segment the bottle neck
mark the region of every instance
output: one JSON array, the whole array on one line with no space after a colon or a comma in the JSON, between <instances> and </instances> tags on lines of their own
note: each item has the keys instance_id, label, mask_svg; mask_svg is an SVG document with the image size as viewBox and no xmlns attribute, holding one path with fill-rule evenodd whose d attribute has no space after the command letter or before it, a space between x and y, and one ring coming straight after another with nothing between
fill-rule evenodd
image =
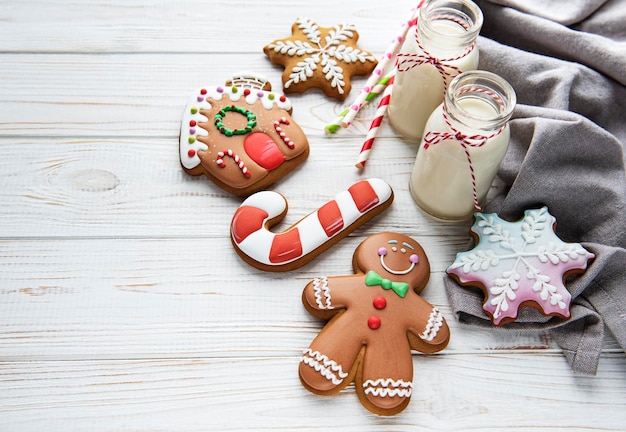
<instances>
[{"instance_id":1,"label":"bottle neck","mask_svg":"<svg viewBox=\"0 0 626 432\"><path fill-rule=\"evenodd\" d=\"M427 0L420 9L417 24L417 36L423 48L432 56L444 58L459 55L472 46L476 40L482 26L483 16L477 5L470 0Z\"/></svg>"},{"instance_id":2,"label":"bottle neck","mask_svg":"<svg viewBox=\"0 0 626 432\"><path fill-rule=\"evenodd\" d=\"M484 71L469 71L461 74L452 80L444 99L444 107L451 124L456 129L460 131L481 132L493 132L505 126L511 116L516 103L516 96L512 87L507 81L495 74Z\"/></svg>"}]
</instances>

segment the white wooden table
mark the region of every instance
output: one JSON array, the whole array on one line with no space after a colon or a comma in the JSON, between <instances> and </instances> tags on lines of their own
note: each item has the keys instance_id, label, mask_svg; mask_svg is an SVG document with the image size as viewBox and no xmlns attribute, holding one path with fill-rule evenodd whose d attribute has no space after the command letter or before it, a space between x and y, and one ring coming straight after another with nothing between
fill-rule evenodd
<instances>
[{"instance_id":1,"label":"white wooden table","mask_svg":"<svg viewBox=\"0 0 626 432\"><path fill-rule=\"evenodd\" d=\"M361 0L273 1L130 1L0 1L0 372L0 431L115 431L308 430L361 431L418 430L624 430L626 422L626 355L607 337L597 377L574 377L558 346L547 335L495 333L458 324L450 310L443 286L444 270L467 244L469 222L442 224L425 217L412 202L407 185L416 147L397 138L386 125L363 174L353 166L376 106L364 109L353 127L328 137L322 129L344 106L314 91L292 97L295 119L310 137L311 153L304 165L274 186L289 199L290 210L283 228L300 219L361 177L381 177L393 186L397 198L391 208L305 267L289 273L268 274L249 267L233 252L227 228L241 199L227 194L203 177L188 177L179 166L177 137L185 103L196 87L221 84L235 72L249 69L266 75L279 90L282 68L271 64L261 50L265 44L288 35L297 16L310 17L323 26L352 21L361 32L360 47L381 56L413 2L403 0L388 4ZM431 260L432 276L423 296L443 310L453 333L448 349L431 356L414 354L415 388L411 404L402 414L388 418L374 416L360 406L352 385L334 397L313 396L300 385L297 372L300 355L323 326L301 306L300 294L305 284L315 276L351 274L351 252L367 235L386 229L407 233L422 243ZM366 80L354 78L353 97Z\"/></svg>"}]
</instances>

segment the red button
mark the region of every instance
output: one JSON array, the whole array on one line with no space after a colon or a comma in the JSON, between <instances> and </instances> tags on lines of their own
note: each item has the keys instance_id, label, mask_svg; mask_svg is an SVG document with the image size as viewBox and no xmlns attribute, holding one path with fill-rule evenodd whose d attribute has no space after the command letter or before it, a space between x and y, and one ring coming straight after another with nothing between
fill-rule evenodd
<instances>
[{"instance_id":1,"label":"red button","mask_svg":"<svg viewBox=\"0 0 626 432\"><path fill-rule=\"evenodd\" d=\"M379 328L381 325L381 319L377 316L371 316L368 320L368 326L369 328L374 330Z\"/></svg>"},{"instance_id":2,"label":"red button","mask_svg":"<svg viewBox=\"0 0 626 432\"><path fill-rule=\"evenodd\" d=\"M385 308L387 304L385 297L381 296L376 296L373 301L373 305L376 309L381 310Z\"/></svg>"}]
</instances>

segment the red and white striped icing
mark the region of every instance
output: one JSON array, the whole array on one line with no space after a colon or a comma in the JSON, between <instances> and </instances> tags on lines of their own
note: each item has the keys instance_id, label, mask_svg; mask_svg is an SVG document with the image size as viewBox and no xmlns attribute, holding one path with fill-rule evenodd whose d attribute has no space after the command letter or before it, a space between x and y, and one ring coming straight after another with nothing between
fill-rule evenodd
<instances>
[{"instance_id":1,"label":"red and white striped icing","mask_svg":"<svg viewBox=\"0 0 626 432\"><path fill-rule=\"evenodd\" d=\"M281 194L271 191L258 192L245 200L235 213L231 225L231 234L234 246L242 253L263 266L278 267L295 262L312 253L341 233L351 232L359 226L356 222L362 218L393 198L392 188L383 180L374 178L357 182L315 211L305 217L284 232L274 233L267 228L268 221L284 218L287 207L287 201Z\"/></svg>"}]
</instances>

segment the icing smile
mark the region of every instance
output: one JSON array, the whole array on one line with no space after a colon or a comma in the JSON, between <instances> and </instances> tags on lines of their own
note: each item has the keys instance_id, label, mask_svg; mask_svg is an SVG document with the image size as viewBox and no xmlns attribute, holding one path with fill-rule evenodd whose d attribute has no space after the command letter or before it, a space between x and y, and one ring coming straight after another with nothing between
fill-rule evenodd
<instances>
[{"instance_id":1,"label":"icing smile","mask_svg":"<svg viewBox=\"0 0 626 432\"><path fill-rule=\"evenodd\" d=\"M380 257L380 261L383 268L388 272L395 275L402 275L407 274L413 270L418 262L420 258L415 254L411 254L409 257L410 266L403 270L394 270L389 267L385 262L385 257L388 253L388 249L386 247L382 247L377 251ZM407 253L407 248L413 250L411 249L415 249L407 243L402 243L403 248L402 246L399 250L397 246L398 242L394 240L390 240L388 243L392 245L390 250L394 253L399 251L400 253L405 254Z\"/></svg>"}]
</instances>

